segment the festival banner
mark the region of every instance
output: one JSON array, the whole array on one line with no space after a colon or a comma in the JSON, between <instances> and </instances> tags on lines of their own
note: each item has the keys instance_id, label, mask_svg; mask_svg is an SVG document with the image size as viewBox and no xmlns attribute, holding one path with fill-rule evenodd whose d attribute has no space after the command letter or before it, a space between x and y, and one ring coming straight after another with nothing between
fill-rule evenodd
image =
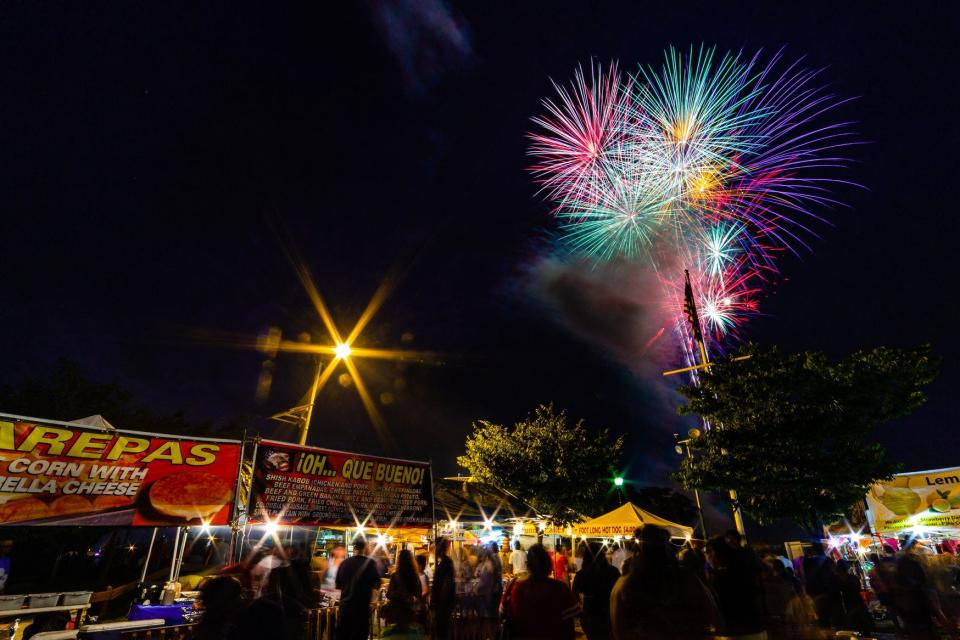
<instances>
[{"instance_id":1,"label":"festival banner","mask_svg":"<svg viewBox=\"0 0 960 640\"><path fill-rule=\"evenodd\" d=\"M960 529L960 467L929 471L899 474L890 481L873 485L867 495L867 503L872 516L874 531L878 533L894 533L898 531L919 528Z\"/></svg>"},{"instance_id":2,"label":"festival banner","mask_svg":"<svg viewBox=\"0 0 960 640\"><path fill-rule=\"evenodd\" d=\"M224 525L230 523L238 475L241 447L240 442L171 436L77 426L62 422L46 421L0 414L0 525L81 525L148 526Z\"/></svg>"},{"instance_id":3,"label":"festival banner","mask_svg":"<svg viewBox=\"0 0 960 640\"><path fill-rule=\"evenodd\" d=\"M369 529L395 527L428 527L432 525L432 483L429 463L385 458L262 440L258 446L248 522L254 524L270 521L285 524L339 527L355 527L361 523Z\"/></svg>"}]
</instances>

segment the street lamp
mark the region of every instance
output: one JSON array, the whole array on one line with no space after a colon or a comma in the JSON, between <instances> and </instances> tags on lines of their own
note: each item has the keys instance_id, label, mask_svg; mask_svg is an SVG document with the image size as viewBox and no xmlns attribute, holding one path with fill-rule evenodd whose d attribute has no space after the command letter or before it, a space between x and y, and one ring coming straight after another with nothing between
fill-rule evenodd
<instances>
[{"instance_id":1,"label":"street lamp","mask_svg":"<svg viewBox=\"0 0 960 640\"><path fill-rule=\"evenodd\" d=\"M624 499L624 492L623 488L624 486L625 480L622 474L616 476L611 480L617 492L619 504L623 505Z\"/></svg>"},{"instance_id":2,"label":"street lamp","mask_svg":"<svg viewBox=\"0 0 960 640\"><path fill-rule=\"evenodd\" d=\"M279 331L267 341L258 339L253 343L256 348L275 354L280 352L314 354L320 357L312 384L302 404L272 416L274 420L299 426L299 445L305 445L317 397L335 372L339 364L343 364L378 435L386 448L392 448L394 443L383 419L361 376L355 361L359 359L388 360L411 360L423 362L437 358L437 354L404 349L390 349L353 346L358 342L361 334L389 295L396 282L396 278L390 277L383 281L370 300L351 330L343 334L339 331L325 302L305 265L291 252L291 261L327 332L330 342L323 344L314 344L304 340L296 341L280 339Z\"/></svg>"},{"instance_id":3,"label":"street lamp","mask_svg":"<svg viewBox=\"0 0 960 640\"><path fill-rule=\"evenodd\" d=\"M703 434L699 428L692 428L687 432L688 438L680 440L680 434L673 434L676 444L674 449L677 455L683 456L685 452L687 459L693 458L690 448L690 443L700 437ZM703 516L701 500L699 495L699 491L695 488L693 491L698 512L699 521L704 540L708 538Z\"/></svg>"}]
</instances>

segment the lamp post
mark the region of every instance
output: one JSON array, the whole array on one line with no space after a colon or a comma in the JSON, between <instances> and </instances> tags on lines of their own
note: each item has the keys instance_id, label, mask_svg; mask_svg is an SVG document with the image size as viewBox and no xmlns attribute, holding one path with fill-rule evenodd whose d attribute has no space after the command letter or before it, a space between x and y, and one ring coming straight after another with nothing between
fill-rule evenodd
<instances>
[{"instance_id":1,"label":"lamp post","mask_svg":"<svg viewBox=\"0 0 960 640\"><path fill-rule=\"evenodd\" d=\"M681 440L679 434L673 434L676 442L675 451L677 454L683 456L685 452L688 459L693 457L690 448L690 443L701 436L701 431L697 428L691 428L688 432L688 437ZM698 489L694 488L693 491L697 508L700 527L705 541L708 536L703 517L701 500Z\"/></svg>"},{"instance_id":2,"label":"lamp post","mask_svg":"<svg viewBox=\"0 0 960 640\"><path fill-rule=\"evenodd\" d=\"M338 361L347 362L352 352L350 345L345 342L338 342L333 349L334 361L326 365L323 359L319 359L313 381L306 397L306 403L277 414L270 418L288 424L299 425L300 428L298 442L301 446L306 444L318 392L329 378Z\"/></svg>"},{"instance_id":3,"label":"lamp post","mask_svg":"<svg viewBox=\"0 0 960 640\"><path fill-rule=\"evenodd\" d=\"M302 446L306 444L313 411L316 400L316 396L318 392L324 367L324 363L321 359L318 364L313 383L311 388L309 401L300 432L299 443ZM335 359L347 361L351 353L351 349L348 343L344 342L337 344L334 350Z\"/></svg>"},{"instance_id":4,"label":"lamp post","mask_svg":"<svg viewBox=\"0 0 960 640\"><path fill-rule=\"evenodd\" d=\"M623 488L624 482L624 478L622 475L618 475L613 479L613 483L616 488L618 494L619 502L622 506L624 495Z\"/></svg>"},{"instance_id":5,"label":"lamp post","mask_svg":"<svg viewBox=\"0 0 960 640\"><path fill-rule=\"evenodd\" d=\"M312 415L315 403L321 377L324 366L323 360L319 360L310 392L309 401L307 405L306 412L302 422L298 443L302 446L306 444L309 427L312 419Z\"/></svg>"},{"instance_id":6,"label":"lamp post","mask_svg":"<svg viewBox=\"0 0 960 640\"><path fill-rule=\"evenodd\" d=\"M310 394L310 398L300 432L299 443L301 446L306 444L313 411L315 405L317 392L318 392L324 367L324 362L320 359L311 389ZM347 360L352 352L349 343L343 342L337 344L334 350L335 360Z\"/></svg>"}]
</instances>

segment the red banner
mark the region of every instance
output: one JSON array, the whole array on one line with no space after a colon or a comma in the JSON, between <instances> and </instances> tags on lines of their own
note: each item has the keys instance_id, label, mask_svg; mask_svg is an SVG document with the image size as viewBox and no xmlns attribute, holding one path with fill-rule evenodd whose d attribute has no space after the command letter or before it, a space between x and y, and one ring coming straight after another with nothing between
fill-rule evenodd
<instances>
[{"instance_id":1,"label":"red banner","mask_svg":"<svg viewBox=\"0 0 960 640\"><path fill-rule=\"evenodd\" d=\"M134 432L102 431L62 423L29 421L0 414L0 525L82 525L153 526L199 524L224 525L231 521L240 457L240 443L235 441L194 440Z\"/></svg>"},{"instance_id":2,"label":"red banner","mask_svg":"<svg viewBox=\"0 0 960 640\"><path fill-rule=\"evenodd\" d=\"M288 444L264 440L260 442L256 458L249 522L256 524L269 520L283 524L356 527L361 524L369 529L393 527L432 527L432 483L429 463L385 458Z\"/></svg>"}]
</instances>

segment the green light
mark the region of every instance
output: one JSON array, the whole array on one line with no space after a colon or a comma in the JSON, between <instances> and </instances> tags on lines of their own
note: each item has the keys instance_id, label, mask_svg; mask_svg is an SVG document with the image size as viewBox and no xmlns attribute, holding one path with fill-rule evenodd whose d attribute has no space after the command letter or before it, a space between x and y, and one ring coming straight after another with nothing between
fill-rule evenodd
<instances>
[{"instance_id":1,"label":"green light","mask_svg":"<svg viewBox=\"0 0 960 640\"><path fill-rule=\"evenodd\" d=\"M624 481L623 477L617 476L614 480L614 484L619 487L623 485Z\"/></svg>"}]
</instances>

